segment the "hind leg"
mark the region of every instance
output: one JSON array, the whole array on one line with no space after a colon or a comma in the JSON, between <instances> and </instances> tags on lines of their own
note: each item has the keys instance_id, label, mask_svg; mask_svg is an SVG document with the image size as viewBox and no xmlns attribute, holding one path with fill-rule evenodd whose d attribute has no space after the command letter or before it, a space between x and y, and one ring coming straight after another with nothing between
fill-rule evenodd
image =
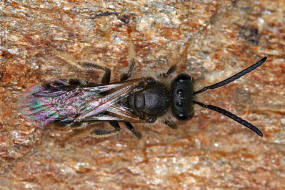
<instances>
[{"instance_id":1,"label":"hind leg","mask_svg":"<svg viewBox=\"0 0 285 190\"><path fill-rule=\"evenodd\" d=\"M90 133L92 134L90 135L97 137L106 137L116 135L120 130L120 126L118 122L119 121L109 121L110 125L115 128L112 130L96 129ZM102 79L102 84L109 84L111 75L111 73L110 69L96 65L87 63L86 65L85 63L85 67L90 68L90 67L98 69L104 70L105 72ZM120 80L121 82L125 81L130 78L131 75L134 69L135 63L134 59L132 59L130 63L130 66L128 72L121 75L121 79ZM141 138L141 134L137 131L135 129L131 123L129 122L123 122L126 126L137 138Z\"/></svg>"},{"instance_id":2,"label":"hind leg","mask_svg":"<svg viewBox=\"0 0 285 190\"><path fill-rule=\"evenodd\" d=\"M54 55L63 60L67 63L81 70L86 70L90 69L92 70L97 69L105 71L104 75L101 81L103 85L104 84L108 84L110 81L110 77L111 73L110 69L99 65L97 65L87 60L79 60L79 61L74 58L74 57L67 53L60 51L59 51L55 49L51 49L51 51ZM78 63L82 63L83 64L78 64Z\"/></svg>"},{"instance_id":3,"label":"hind leg","mask_svg":"<svg viewBox=\"0 0 285 190\"><path fill-rule=\"evenodd\" d=\"M120 127L117 121L109 121L109 122L114 129L114 130L97 129L96 129L91 132L91 136L98 138L103 137L107 137L115 135L119 133L120 129Z\"/></svg>"},{"instance_id":4,"label":"hind leg","mask_svg":"<svg viewBox=\"0 0 285 190\"><path fill-rule=\"evenodd\" d=\"M118 122L116 121L109 121L109 123L113 128L114 126L114 130L96 129L91 132L90 136L92 136L98 138L103 137L107 137L115 135L120 131L120 127ZM93 64L87 63L86 62L83 66L90 69L91 68L98 69L106 71L105 72L101 80L101 83L104 85L106 85L110 83L111 74L111 70L108 68Z\"/></svg>"},{"instance_id":5,"label":"hind leg","mask_svg":"<svg viewBox=\"0 0 285 190\"><path fill-rule=\"evenodd\" d=\"M111 70L109 68L94 64L84 61L83 64L81 64L84 69L89 69L93 70L96 69L103 70L104 72L104 74L101 80L101 83L104 85L106 85L110 83L111 74Z\"/></svg>"},{"instance_id":6,"label":"hind leg","mask_svg":"<svg viewBox=\"0 0 285 190\"><path fill-rule=\"evenodd\" d=\"M98 138L105 137L107 137L115 135L119 133L120 129L119 123L116 121L109 121L109 123L114 129L115 130L97 129L93 130L90 135L91 136ZM93 64L87 63L83 64L83 66L87 68L91 68L98 69L106 71L105 72L101 80L101 83L104 85L106 85L110 83L111 74L111 70L108 68Z\"/></svg>"},{"instance_id":7,"label":"hind leg","mask_svg":"<svg viewBox=\"0 0 285 190\"><path fill-rule=\"evenodd\" d=\"M130 78L131 75L134 69L135 63L134 59L132 59L130 65L129 69L127 73L121 75L121 81L125 81ZM136 130L130 122L123 122L129 131L130 130L137 138L141 138L141 136L140 132L136 131Z\"/></svg>"},{"instance_id":8,"label":"hind leg","mask_svg":"<svg viewBox=\"0 0 285 190\"><path fill-rule=\"evenodd\" d=\"M132 59L130 63L130 66L128 72L121 75L121 79L120 80L121 82L125 81L130 78L131 75L134 69L135 63L134 59Z\"/></svg>"},{"instance_id":9,"label":"hind leg","mask_svg":"<svg viewBox=\"0 0 285 190\"><path fill-rule=\"evenodd\" d=\"M130 122L124 122L125 126L126 124L127 129L131 131L136 137L140 139L142 135L141 134L140 132L136 131L136 130Z\"/></svg>"}]
</instances>

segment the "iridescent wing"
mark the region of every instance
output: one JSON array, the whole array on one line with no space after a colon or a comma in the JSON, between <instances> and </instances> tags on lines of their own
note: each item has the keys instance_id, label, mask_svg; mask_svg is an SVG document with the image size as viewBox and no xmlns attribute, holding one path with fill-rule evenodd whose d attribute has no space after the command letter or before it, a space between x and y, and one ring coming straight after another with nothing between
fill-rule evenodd
<instances>
[{"instance_id":1,"label":"iridescent wing","mask_svg":"<svg viewBox=\"0 0 285 190\"><path fill-rule=\"evenodd\" d=\"M53 109L54 105L50 104L51 100L55 97L59 97L66 93L66 91L62 89L60 89L61 85L56 85L55 83L51 83L50 86L42 85L36 85L30 88L20 99L18 103L18 107L20 112L27 120L31 121L35 121L38 127L42 127L48 123L53 121L57 119L60 115Z\"/></svg>"},{"instance_id":2,"label":"iridescent wing","mask_svg":"<svg viewBox=\"0 0 285 190\"><path fill-rule=\"evenodd\" d=\"M65 81L61 80L56 81L42 85L37 85L29 89L22 97L19 101L19 109L22 115L28 120L35 122L38 127L43 127L49 123L55 121L60 121L65 123L80 122L92 122L100 120L105 120L132 121L137 122L141 121L136 115L132 113L130 109L118 104L120 100L128 96L128 94L140 89L139 85L144 79L137 79L135 80L127 81L123 83L116 83L107 85L87 87L82 87L71 85Z\"/></svg>"},{"instance_id":3,"label":"iridescent wing","mask_svg":"<svg viewBox=\"0 0 285 190\"><path fill-rule=\"evenodd\" d=\"M114 88L107 94L103 96L98 97L91 101L88 101L82 108L81 113L75 120L75 122L83 122L101 120L112 120L125 121L138 122L142 122L137 115L136 115L128 108L122 105L116 104L121 100L126 97L131 93L135 91L142 90L142 87L139 87L143 79L134 79L136 80L127 81L123 83L118 83L118 87ZM93 88L87 88L84 90L96 90L97 86ZM103 86L108 87L109 85Z\"/></svg>"}]
</instances>

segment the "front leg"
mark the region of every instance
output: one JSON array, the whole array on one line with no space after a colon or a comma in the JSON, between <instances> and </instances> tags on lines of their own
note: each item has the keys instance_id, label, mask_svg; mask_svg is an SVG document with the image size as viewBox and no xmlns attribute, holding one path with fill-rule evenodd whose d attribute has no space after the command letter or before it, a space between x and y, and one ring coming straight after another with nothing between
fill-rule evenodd
<instances>
[{"instance_id":1,"label":"front leg","mask_svg":"<svg viewBox=\"0 0 285 190\"><path fill-rule=\"evenodd\" d=\"M169 75L176 71L176 65L174 65L170 67L166 73L162 73L161 76L166 79Z\"/></svg>"},{"instance_id":2,"label":"front leg","mask_svg":"<svg viewBox=\"0 0 285 190\"><path fill-rule=\"evenodd\" d=\"M176 124L168 120L166 120L165 119L164 124L173 129L177 129L177 128Z\"/></svg>"}]
</instances>

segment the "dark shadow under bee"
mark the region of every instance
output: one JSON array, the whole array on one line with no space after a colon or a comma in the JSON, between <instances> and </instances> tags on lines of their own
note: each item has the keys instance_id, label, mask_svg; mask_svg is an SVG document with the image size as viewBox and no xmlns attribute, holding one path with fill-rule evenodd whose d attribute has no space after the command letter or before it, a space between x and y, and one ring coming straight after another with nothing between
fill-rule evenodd
<instances>
[{"instance_id":1,"label":"dark shadow under bee","mask_svg":"<svg viewBox=\"0 0 285 190\"><path fill-rule=\"evenodd\" d=\"M111 70L107 68L88 63L86 67L103 70L104 74L100 84L96 84L74 79L68 80L58 80L42 85L37 85L33 87L24 95L20 101L20 107L22 114L28 119L36 122L41 127L51 122L55 122L72 126L76 128L82 123L89 123L101 121L107 121L113 128L112 130L100 129L91 130L91 134L97 137L103 137L117 134L120 130L120 124L125 125L136 137L140 138L141 134L135 129L132 123L153 123L160 117L170 110L173 116L178 120L184 121L189 120L194 116L194 104L220 113L232 119L255 132L258 136L263 136L262 132L256 127L250 123L222 108L215 106L202 103L195 100L195 96L210 89L215 89L230 83L260 66L268 59L264 57L256 63L236 74L220 82L203 88L197 91L193 90L193 80L191 76L187 74L181 74L175 77L171 82L170 88L163 83L176 70L175 66L170 67L168 71L162 74L162 82L158 81L151 77L129 80L134 69L135 64L134 60L131 61L129 69L127 73L121 75L121 80L117 83L110 83ZM175 123L165 118L164 124L172 128L177 128Z\"/></svg>"}]
</instances>

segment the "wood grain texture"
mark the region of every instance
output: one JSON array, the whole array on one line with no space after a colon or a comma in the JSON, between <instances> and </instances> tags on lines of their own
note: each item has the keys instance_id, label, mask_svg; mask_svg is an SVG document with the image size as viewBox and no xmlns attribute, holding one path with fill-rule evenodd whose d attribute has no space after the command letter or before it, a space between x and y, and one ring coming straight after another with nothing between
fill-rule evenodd
<instances>
[{"instance_id":1,"label":"wood grain texture","mask_svg":"<svg viewBox=\"0 0 285 190\"><path fill-rule=\"evenodd\" d=\"M85 1L81 0L47 1L19 1L5 0L0 2L0 183L1 189L168 189L285 189L285 86L285 65L284 56L285 42L284 19L285 5L284 1L248 1L244 0L204 1ZM79 135L69 138L69 130L52 124L41 130L22 118L17 109L17 100L30 87L41 82L66 78L78 78L96 82L101 81L102 71L81 71L74 63L80 60L86 60L112 69L112 81L118 81L122 73L127 71L129 59L134 56L137 64L132 78L148 75L153 76L166 71L172 65L177 64L178 72L188 72L195 80L196 90L224 79L249 66L264 56L268 57L267 63L252 73L223 88L197 96L200 101L222 107L244 118L260 128L265 135L262 139L247 129L221 115L195 106L195 117L188 122L179 124L178 129L174 130L159 123L152 125L137 125L136 129L142 133L142 139L138 140L124 128L117 136L98 139ZM55 52L61 52L62 58Z\"/></svg>"}]
</instances>

